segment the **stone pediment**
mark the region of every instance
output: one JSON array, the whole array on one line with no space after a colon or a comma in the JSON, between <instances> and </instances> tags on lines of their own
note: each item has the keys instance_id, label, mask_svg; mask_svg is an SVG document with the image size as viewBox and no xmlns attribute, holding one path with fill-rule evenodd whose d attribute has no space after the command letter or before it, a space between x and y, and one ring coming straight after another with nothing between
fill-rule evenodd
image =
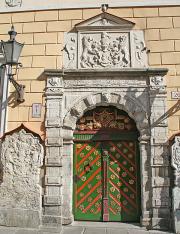
<instances>
[{"instance_id":1,"label":"stone pediment","mask_svg":"<svg viewBox=\"0 0 180 234\"><path fill-rule=\"evenodd\" d=\"M64 63L63 65L65 69L111 69L134 68L142 68L147 67L147 57L146 48L144 40L144 35L142 30L133 30L134 23L129 21L110 14L108 13L104 12L94 17L75 25L75 32L70 32L65 34L64 57Z\"/></svg>"},{"instance_id":2,"label":"stone pediment","mask_svg":"<svg viewBox=\"0 0 180 234\"><path fill-rule=\"evenodd\" d=\"M110 28L116 29L121 28L121 29L125 28L128 29L132 28L135 24L132 22L119 17L113 15L106 12L105 12L96 16L84 21L80 23L75 25L76 29L79 30L85 29L88 30L92 30L99 29L97 30L112 29Z\"/></svg>"}]
</instances>

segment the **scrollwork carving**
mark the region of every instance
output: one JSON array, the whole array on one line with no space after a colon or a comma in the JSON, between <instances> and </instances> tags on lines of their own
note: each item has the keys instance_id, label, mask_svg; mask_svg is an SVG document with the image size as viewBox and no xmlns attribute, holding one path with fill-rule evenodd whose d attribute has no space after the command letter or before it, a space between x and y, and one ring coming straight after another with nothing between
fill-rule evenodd
<instances>
[{"instance_id":1,"label":"scrollwork carving","mask_svg":"<svg viewBox=\"0 0 180 234\"><path fill-rule=\"evenodd\" d=\"M48 87L61 87L62 85L62 77L55 77L48 79Z\"/></svg>"}]
</instances>

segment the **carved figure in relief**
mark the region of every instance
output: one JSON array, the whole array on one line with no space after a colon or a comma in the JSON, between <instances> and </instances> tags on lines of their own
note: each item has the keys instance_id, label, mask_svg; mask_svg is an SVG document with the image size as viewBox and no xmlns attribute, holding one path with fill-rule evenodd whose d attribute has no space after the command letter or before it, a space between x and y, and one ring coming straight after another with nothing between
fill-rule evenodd
<instances>
[{"instance_id":1,"label":"carved figure in relief","mask_svg":"<svg viewBox=\"0 0 180 234\"><path fill-rule=\"evenodd\" d=\"M176 168L179 173L180 171L180 137L175 137L175 142L172 148L172 165Z\"/></svg>"},{"instance_id":2,"label":"carved figure in relief","mask_svg":"<svg viewBox=\"0 0 180 234\"><path fill-rule=\"evenodd\" d=\"M75 58L75 45L76 41L75 38L71 37L70 42L64 46L63 50L67 53L67 55L69 62L67 66L68 68L71 67L72 64Z\"/></svg>"},{"instance_id":3,"label":"carved figure in relief","mask_svg":"<svg viewBox=\"0 0 180 234\"><path fill-rule=\"evenodd\" d=\"M135 34L134 35L135 51L136 60L142 65L144 65L144 57L146 53L146 49L145 45L143 41L139 40L138 36Z\"/></svg>"},{"instance_id":4,"label":"carved figure in relief","mask_svg":"<svg viewBox=\"0 0 180 234\"><path fill-rule=\"evenodd\" d=\"M5 0L5 2L8 7L12 7L21 6L22 4L22 0Z\"/></svg>"},{"instance_id":5,"label":"carved figure in relief","mask_svg":"<svg viewBox=\"0 0 180 234\"><path fill-rule=\"evenodd\" d=\"M39 180L40 168L43 162L43 148L40 144L38 138L33 136L31 133L27 133L23 128L20 131L7 136L2 144L1 160L3 167L3 178L2 183L0 187L0 206L3 207L3 206L16 208L39 209L41 204L40 203L40 198L41 192L39 184Z\"/></svg>"},{"instance_id":6,"label":"carved figure in relief","mask_svg":"<svg viewBox=\"0 0 180 234\"><path fill-rule=\"evenodd\" d=\"M84 36L82 39L82 54L80 58L81 60L80 64L82 68L97 68L116 67L125 67L129 66L129 52L127 47L128 43L128 40L127 35L122 35L118 37L114 38L109 34L105 32L101 32L101 37L99 41L94 39L89 36Z\"/></svg>"}]
</instances>

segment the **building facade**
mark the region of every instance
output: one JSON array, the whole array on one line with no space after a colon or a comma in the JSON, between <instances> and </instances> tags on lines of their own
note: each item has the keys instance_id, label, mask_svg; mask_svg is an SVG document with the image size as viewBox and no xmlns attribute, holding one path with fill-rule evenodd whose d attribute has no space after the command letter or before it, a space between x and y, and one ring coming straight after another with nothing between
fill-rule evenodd
<instances>
[{"instance_id":1,"label":"building facade","mask_svg":"<svg viewBox=\"0 0 180 234\"><path fill-rule=\"evenodd\" d=\"M97 2L67 1L42 1L6 1L0 2L0 40L8 40L7 33L13 24L18 34L16 40L24 44L20 60L23 66L14 77L20 84L25 85L24 102L18 103L14 86L8 80L5 67L1 65L0 95L1 112L0 114L1 138L0 189L0 225L28 227L50 226L55 227L72 223L76 220L107 222L137 222L148 229L173 230L180 231L179 212L179 160L180 154L179 135L179 99L180 49L180 5L177 1L133 1L126 2L120 1ZM3 47L0 51L0 63L4 63Z\"/></svg>"}]
</instances>

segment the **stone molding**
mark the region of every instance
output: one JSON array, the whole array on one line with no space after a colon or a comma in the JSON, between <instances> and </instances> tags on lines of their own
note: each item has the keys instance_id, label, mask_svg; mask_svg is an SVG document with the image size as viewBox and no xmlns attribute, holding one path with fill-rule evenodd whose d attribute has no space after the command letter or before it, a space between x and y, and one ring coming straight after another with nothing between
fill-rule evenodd
<instances>
[{"instance_id":1,"label":"stone molding","mask_svg":"<svg viewBox=\"0 0 180 234\"><path fill-rule=\"evenodd\" d=\"M30 11L37 10L42 10L63 9L67 9L88 8L100 8L102 4L107 3L105 4L109 4L109 7L141 7L162 6L176 6L180 5L180 1L178 0L153 0L149 1L143 0L145 1L139 0L131 0L127 1L123 0L118 0L114 1L112 0L108 0L105 2L101 0L94 1L90 0L86 0L85 2L81 0L73 1L75 0L65 0L67 1L59 0L54 0L50 1L46 0L38 0L40 1L32 0L3 0L1 1L0 2L0 12Z\"/></svg>"}]
</instances>

